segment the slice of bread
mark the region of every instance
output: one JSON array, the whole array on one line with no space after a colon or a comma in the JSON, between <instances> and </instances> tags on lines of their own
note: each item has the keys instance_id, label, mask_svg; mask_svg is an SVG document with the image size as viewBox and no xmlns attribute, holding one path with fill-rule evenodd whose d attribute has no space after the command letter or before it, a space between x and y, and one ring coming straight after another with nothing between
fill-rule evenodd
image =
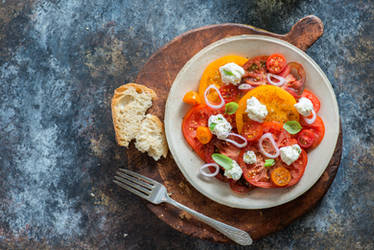
<instances>
[{"instance_id":1,"label":"slice of bread","mask_svg":"<svg viewBox=\"0 0 374 250\"><path fill-rule=\"evenodd\" d=\"M156 94L153 90L141 85L133 83L129 83L119 87L115 90L111 105L113 122L116 136L116 142L121 146L129 147L128 146L131 140L135 138L140 129L142 120L144 119L145 113L152 105L152 100L156 98Z\"/></svg>"},{"instance_id":2,"label":"slice of bread","mask_svg":"<svg viewBox=\"0 0 374 250\"><path fill-rule=\"evenodd\" d=\"M148 152L148 155L157 161L162 155L166 158L168 149L164 131L163 124L158 117L150 114L145 115L146 111L152 106L152 101L157 97L154 91L142 85L133 83L129 83L119 87L115 90L111 105L113 121L117 143L121 146L129 147L128 146L132 139L136 139L135 145L138 150L142 152Z\"/></svg>"},{"instance_id":3,"label":"slice of bread","mask_svg":"<svg viewBox=\"0 0 374 250\"><path fill-rule=\"evenodd\" d=\"M159 160L161 156L166 158L168 149L163 127L162 123L158 117L151 114L147 114L141 124L140 129L136 137L135 145L138 150L142 152L148 152L148 155L152 157L155 161Z\"/></svg>"}]
</instances>

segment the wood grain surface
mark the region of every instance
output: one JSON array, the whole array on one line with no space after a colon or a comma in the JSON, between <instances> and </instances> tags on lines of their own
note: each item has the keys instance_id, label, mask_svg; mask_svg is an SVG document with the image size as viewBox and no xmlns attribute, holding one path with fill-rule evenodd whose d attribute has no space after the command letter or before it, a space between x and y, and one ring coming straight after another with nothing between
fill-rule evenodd
<instances>
[{"instance_id":1,"label":"wood grain surface","mask_svg":"<svg viewBox=\"0 0 374 250\"><path fill-rule=\"evenodd\" d=\"M170 154L166 159L162 159L157 163L147 156L138 152L132 143L127 152L129 168L162 182L167 188L172 198L189 207L206 215L249 232L253 239L256 240L283 228L315 206L324 195L333 181L340 163L342 148L342 134L340 130L338 142L333 156L326 170L316 184L308 191L298 198L283 205L268 209L248 210L232 208L216 203L201 194L191 186L183 176ZM287 41L305 51L323 34L323 25L320 19L314 16L307 16L297 22L287 34L281 35L272 33L246 25L238 24L223 24L208 26L190 31L179 36L156 52L147 62L137 77L136 82L147 86L155 90L158 96L149 112L157 115L163 120L165 105L169 90L178 72L190 58L203 48L220 39L231 36L246 34L259 34L278 38ZM159 218L177 230L186 234L219 242L230 242L227 238L215 230L196 220L188 214L177 209L167 204L157 205L147 203L148 208Z\"/></svg>"}]
</instances>

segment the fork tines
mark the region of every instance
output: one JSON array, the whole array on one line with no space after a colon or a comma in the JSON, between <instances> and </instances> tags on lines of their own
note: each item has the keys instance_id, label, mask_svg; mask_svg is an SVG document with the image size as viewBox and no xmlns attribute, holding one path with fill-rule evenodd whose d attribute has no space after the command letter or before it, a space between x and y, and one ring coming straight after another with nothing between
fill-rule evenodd
<instances>
[{"instance_id":1,"label":"fork tines","mask_svg":"<svg viewBox=\"0 0 374 250\"><path fill-rule=\"evenodd\" d=\"M132 171L125 169L118 169L120 170L116 172L117 176L115 176L113 182L125 189L143 198L147 199L151 195L153 186L154 186L153 182L155 182L153 180L149 178Z\"/></svg>"}]
</instances>

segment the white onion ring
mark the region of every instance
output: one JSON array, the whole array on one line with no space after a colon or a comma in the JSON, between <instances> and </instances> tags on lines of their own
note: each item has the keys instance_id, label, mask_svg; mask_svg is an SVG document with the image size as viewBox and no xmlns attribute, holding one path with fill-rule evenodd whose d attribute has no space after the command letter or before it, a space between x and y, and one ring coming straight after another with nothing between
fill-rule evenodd
<instances>
[{"instance_id":1,"label":"white onion ring","mask_svg":"<svg viewBox=\"0 0 374 250\"><path fill-rule=\"evenodd\" d=\"M245 84L240 84L238 87L238 89L243 90L249 90L255 87L251 86L253 85L247 84L243 83Z\"/></svg>"},{"instance_id":2,"label":"white onion ring","mask_svg":"<svg viewBox=\"0 0 374 250\"><path fill-rule=\"evenodd\" d=\"M259 140L259 148L261 153L265 156L269 158L277 158L279 156L280 152L278 147L277 144L276 144L272 134L270 133L265 133ZM267 153L264 149L262 144L265 139L269 139L271 143L276 151L276 153L272 155L272 154Z\"/></svg>"},{"instance_id":3,"label":"white onion ring","mask_svg":"<svg viewBox=\"0 0 374 250\"><path fill-rule=\"evenodd\" d=\"M225 104L225 102L218 88L213 84L212 84L208 86L205 91L204 94L205 103L210 107L214 109L218 109L222 108ZM210 89L214 89L218 94L221 100L221 103L217 105L216 105L209 103L209 101L207 97L208 93Z\"/></svg>"},{"instance_id":4,"label":"white onion ring","mask_svg":"<svg viewBox=\"0 0 374 250\"><path fill-rule=\"evenodd\" d=\"M219 172L220 168L216 163L207 163L209 164L204 164L200 169L200 173L205 176L208 177L212 177L216 176ZM212 166L216 168L216 171L213 173L208 173L202 170L208 167Z\"/></svg>"},{"instance_id":5,"label":"white onion ring","mask_svg":"<svg viewBox=\"0 0 374 250\"><path fill-rule=\"evenodd\" d=\"M286 81L286 79L278 75L273 74L269 73L267 75L267 79L269 83L275 86L278 86L279 87L283 85ZM271 80L271 76L272 77L276 79L280 81L279 82L275 82Z\"/></svg>"},{"instance_id":6,"label":"white onion ring","mask_svg":"<svg viewBox=\"0 0 374 250\"><path fill-rule=\"evenodd\" d=\"M312 111L311 111L313 115L313 117L309 119L305 117L304 116L304 120L308 125L309 123L309 125L314 123L317 117L317 116L315 112L313 108Z\"/></svg>"},{"instance_id":7,"label":"white onion ring","mask_svg":"<svg viewBox=\"0 0 374 250\"><path fill-rule=\"evenodd\" d=\"M228 136L232 136L237 137L243 140L245 142L241 143L241 144L233 140L229 139L224 139L225 141L230 143L239 148L242 148L246 146L247 144L247 139L244 137L238 134L234 133L229 133Z\"/></svg>"}]
</instances>

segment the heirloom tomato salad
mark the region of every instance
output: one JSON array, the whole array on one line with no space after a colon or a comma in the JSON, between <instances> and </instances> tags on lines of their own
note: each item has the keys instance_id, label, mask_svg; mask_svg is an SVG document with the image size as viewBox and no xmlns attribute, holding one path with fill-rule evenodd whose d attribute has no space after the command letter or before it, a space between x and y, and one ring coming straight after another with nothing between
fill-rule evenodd
<instances>
[{"instance_id":1,"label":"heirloom tomato salad","mask_svg":"<svg viewBox=\"0 0 374 250\"><path fill-rule=\"evenodd\" d=\"M249 59L241 56L233 55L224 56L210 63L204 71L197 91L191 90L184 95L183 101L192 106L183 118L182 129L185 139L194 151L205 163L200 169L200 174L209 177L214 177L223 182L228 183L234 192L245 193L256 187L261 188L280 188L289 187L297 184L302 177L308 161L308 152L318 146L324 137L325 130L323 120L317 115L320 108L320 102L317 96L309 90L305 89L306 76L303 66L297 62L288 62L283 54L273 54L257 56Z\"/></svg>"}]
</instances>

